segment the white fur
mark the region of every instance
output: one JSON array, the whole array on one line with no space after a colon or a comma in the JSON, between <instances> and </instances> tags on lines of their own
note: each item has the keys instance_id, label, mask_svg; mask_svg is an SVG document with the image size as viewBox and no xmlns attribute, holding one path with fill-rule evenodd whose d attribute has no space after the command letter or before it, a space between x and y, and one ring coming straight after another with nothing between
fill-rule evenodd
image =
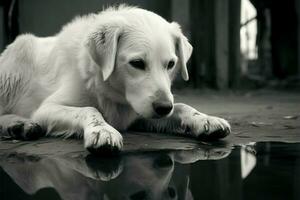
<instances>
[{"instance_id":1,"label":"white fur","mask_svg":"<svg viewBox=\"0 0 300 200\"><path fill-rule=\"evenodd\" d=\"M186 64L192 52L192 48L176 23L169 23L159 16L149 11L132 7L121 6L117 8L110 8L98 14L93 14L77 18L67 25L56 35L52 37L41 38L30 34L21 35L4 51L0 58L0 84L1 88L0 101L0 114L4 115L9 113L32 119L47 130L47 134L54 135L70 136L77 133L80 137L83 133L85 147L97 148L105 144L122 148L122 137L118 131L125 130L139 117L150 118L155 115L151 104L160 98L173 102L173 96L170 91L171 83L177 71L180 70L183 78L188 79ZM136 69L129 65L129 61L137 58L146 60L146 70ZM171 59L176 61L175 69L167 70L166 66Z\"/></svg>"}]
</instances>

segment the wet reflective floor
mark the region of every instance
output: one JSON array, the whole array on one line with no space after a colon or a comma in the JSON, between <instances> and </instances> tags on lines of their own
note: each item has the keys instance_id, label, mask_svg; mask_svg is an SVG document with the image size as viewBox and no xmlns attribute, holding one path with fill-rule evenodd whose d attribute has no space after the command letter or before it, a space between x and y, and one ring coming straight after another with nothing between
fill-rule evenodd
<instances>
[{"instance_id":1,"label":"wet reflective floor","mask_svg":"<svg viewBox=\"0 0 300 200\"><path fill-rule=\"evenodd\" d=\"M136 200L157 199L202 199L206 200L233 199L273 199L300 200L300 143L281 143L263 142L239 146L205 145L192 150L158 151L139 153L129 152L114 158L101 158L90 155L57 156L53 157L40 155L36 156L26 153L5 153L0 156L0 200L17 200L36 199L40 200L55 199L85 200L104 199Z\"/></svg>"}]
</instances>

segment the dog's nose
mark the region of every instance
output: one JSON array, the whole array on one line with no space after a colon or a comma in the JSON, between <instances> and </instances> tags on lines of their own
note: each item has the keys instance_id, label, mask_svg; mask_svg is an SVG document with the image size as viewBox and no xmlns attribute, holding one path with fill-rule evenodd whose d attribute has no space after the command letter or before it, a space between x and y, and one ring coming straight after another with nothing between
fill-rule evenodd
<instances>
[{"instance_id":1,"label":"dog's nose","mask_svg":"<svg viewBox=\"0 0 300 200\"><path fill-rule=\"evenodd\" d=\"M152 106L153 106L154 111L160 116L165 116L169 114L172 110L173 108L173 104L171 102L167 101L161 101L159 102L153 102Z\"/></svg>"}]
</instances>

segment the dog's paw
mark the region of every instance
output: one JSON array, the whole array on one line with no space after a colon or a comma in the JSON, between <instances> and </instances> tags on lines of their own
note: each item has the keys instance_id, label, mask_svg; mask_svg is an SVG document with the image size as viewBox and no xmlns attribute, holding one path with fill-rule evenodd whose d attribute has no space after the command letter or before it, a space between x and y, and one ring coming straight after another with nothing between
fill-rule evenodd
<instances>
[{"instance_id":1,"label":"dog's paw","mask_svg":"<svg viewBox=\"0 0 300 200\"><path fill-rule=\"evenodd\" d=\"M224 119L218 117L210 116L197 115L193 115L191 118L187 119L182 122L182 125L186 134L189 134L200 139L216 139L223 138L230 134L231 132L231 128L229 123Z\"/></svg>"},{"instance_id":2,"label":"dog's paw","mask_svg":"<svg viewBox=\"0 0 300 200\"><path fill-rule=\"evenodd\" d=\"M96 126L95 126L87 128L84 133L84 145L86 149L92 153L104 155L109 155L118 153L122 148L123 146L123 139L121 134L115 129L111 126L107 124Z\"/></svg>"},{"instance_id":3,"label":"dog's paw","mask_svg":"<svg viewBox=\"0 0 300 200\"><path fill-rule=\"evenodd\" d=\"M45 135L45 133L42 129L41 126L34 122L28 119L24 120L19 120L12 122L6 127L7 135L13 139L28 140L35 140Z\"/></svg>"}]
</instances>

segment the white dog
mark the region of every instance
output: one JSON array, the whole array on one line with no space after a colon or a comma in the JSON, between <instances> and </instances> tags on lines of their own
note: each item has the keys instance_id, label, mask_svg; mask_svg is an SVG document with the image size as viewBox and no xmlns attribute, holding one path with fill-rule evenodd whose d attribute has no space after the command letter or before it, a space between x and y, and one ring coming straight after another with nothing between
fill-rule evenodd
<instances>
[{"instance_id":1,"label":"white dog","mask_svg":"<svg viewBox=\"0 0 300 200\"><path fill-rule=\"evenodd\" d=\"M184 104L175 104L170 90L171 83L179 70L184 80L188 80L188 74L186 64L192 53L192 48L187 39L182 33L178 24L174 22L170 23L154 13L139 8L124 6L116 8L110 8L97 14L93 14L77 18L70 23L63 27L62 31L52 37L40 38L30 34L21 35L3 52L0 58L0 121L3 135L19 139L34 139L40 136L43 130L49 135L69 137L74 136L83 136L85 147L91 151L113 151L122 149L122 136L119 131L124 131L134 124L137 128L147 131L151 131L175 133L204 138L222 138L230 133L230 126L227 121L220 118L205 115Z\"/></svg>"}]
</instances>

